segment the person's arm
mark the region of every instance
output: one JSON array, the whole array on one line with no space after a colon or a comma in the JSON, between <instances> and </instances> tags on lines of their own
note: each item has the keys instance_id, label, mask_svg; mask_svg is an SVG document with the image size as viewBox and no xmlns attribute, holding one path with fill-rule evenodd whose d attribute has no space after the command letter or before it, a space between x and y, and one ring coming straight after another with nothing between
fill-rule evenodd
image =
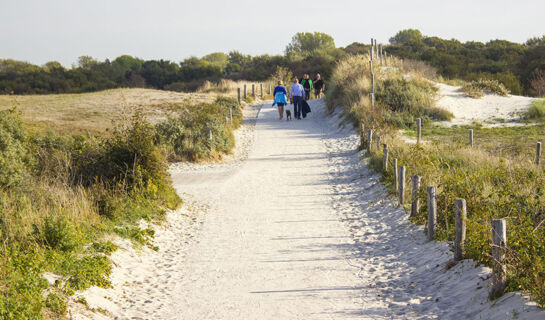
<instances>
[{"instance_id":1,"label":"person's arm","mask_svg":"<svg viewBox=\"0 0 545 320\"><path fill-rule=\"evenodd\" d=\"M312 79L311 81L309 78L308 82L309 81L311 91L314 87L313 86L313 84Z\"/></svg>"}]
</instances>

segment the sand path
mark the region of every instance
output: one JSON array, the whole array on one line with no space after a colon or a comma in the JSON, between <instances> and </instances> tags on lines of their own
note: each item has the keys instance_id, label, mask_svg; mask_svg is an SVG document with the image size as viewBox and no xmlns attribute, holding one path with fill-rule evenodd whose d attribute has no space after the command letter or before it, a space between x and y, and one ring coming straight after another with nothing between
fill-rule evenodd
<instances>
[{"instance_id":1,"label":"sand path","mask_svg":"<svg viewBox=\"0 0 545 320\"><path fill-rule=\"evenodd\" d=\"M312 101L312 114L303 121L278 121L276 111L267 105L261 109L256 125L243 128L243 156L225 164L172 166L174 186L187 202L181 211L169 213L168 223L157 231L156 243L160 250L135 253L129 248L114 253L112 258L118 266L112 274L114 289L91 289L87 301L93 301L93 307L107 310L105 319L437 319L544 319L544 314L519 294L509 293L493 303L487 299L489 270L467 260L446 271L445 264L453 256L446 243L426 242L422 228L408 222L406 213L388 198L378 175L368 168L357 149L359 138L350 126L339 126L340 117L327 115L323 101ZM195 208L195 213L187 212L188 208Z\"/></svg>"}]
</instances>

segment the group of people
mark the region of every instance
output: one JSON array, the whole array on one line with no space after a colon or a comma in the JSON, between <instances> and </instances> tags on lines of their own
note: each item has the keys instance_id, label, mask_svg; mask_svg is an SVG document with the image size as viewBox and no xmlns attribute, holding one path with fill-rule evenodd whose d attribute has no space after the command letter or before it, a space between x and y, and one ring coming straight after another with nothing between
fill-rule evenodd
<instances>
[{"instance_id":1,"label":"group of people","mask_svg":"<svg viewBox=\"0 0 545 320\"><path fill-rule=\"evenodd\" d=\"M311 81L309 74L304 74L303 79L294 78L294 82L289 92L289 103L293 105L294 117L299 120L306 117L306 114L310 112L310 107L306 101L310 99L312 90L314 90L315 98L320 98L325 89L325 83L321 78L320 74L317 74L315 79ZM288 92L282 81L278 81L278 84L275 88L273 94L274 99L273 106L278 105L279 120L283 120L284 111L284 107L288 102ZM291 112L286 109L287 118L289 120Z\"/></svg>"}]
</instances>

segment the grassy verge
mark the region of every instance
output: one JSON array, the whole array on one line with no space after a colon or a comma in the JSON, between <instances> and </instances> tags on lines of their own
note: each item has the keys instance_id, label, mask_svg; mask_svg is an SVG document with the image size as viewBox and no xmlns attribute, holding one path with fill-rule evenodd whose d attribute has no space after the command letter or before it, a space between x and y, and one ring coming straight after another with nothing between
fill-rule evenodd
<instances>
[{"instance_id":1,"label":"grassy verge","mask_svg":"<svg viewBox=\"0 0 545 320\"><path fill-rule=\"evenodd\" d=\"M109 239L114 235L132 239L136 245L148 245L153 235L153 229L140 229L140 220L161 222L167 210L177 208L181 202L172 186L167 169L167 158L174 155L184 159L201 160L213 158L230 151L234 143L232 129L240 125L242 117L238 104L233 99L219 98L213 103L174 105L177 117L155 126L149 124L138 111L121 123L107 136L77 136L29 132L23 123L20 113L15 109L0 111L0 319L63 319L67 311L66 301L74 292L94 285L108 288L111 267L108 255L117 248ZM58 275L59 279L50 285L44 276L46 272ZM206 131L209 127L215 137L209 141ZM224 118L233 111L233 124Z\"/></svg>"},{"instance_id":2,"label":"grassy verge","mask_svg":"<svg viewBox=\"0 0 545 320\"><path fill-rule=\"evenodd\" d=\"M428 143L418 145L406 143L397 136L400 127L408 128L408 133L414 135L414 128L406 123L414 118L415 110L409 107L421 95L425 94L432 98L433 92L420 88L420 93L408 94L399 101L406 106L393 111L391 104L383 105L398 93L383 92L387 97L378 101L378 105L372 108L368 101L368 72L359 70L344 78L333 78L337 83L330 85L336 92L332 92L327 96L336 98L327 102L332 107L343 106L348 116L361 128L373 129L389 147L390 160L397 158L399 164L407 167L407 177L417 174L421 176L423 186L438 185L438 241L452 241L454 237L454 204L456 198L466 198L468 217L467 226L466 257L491 266L491 251L490 224L492 219L503 218L507 220L508 244L507 262L509 291L519 290L528 291L541 306L545 305L545 192L545 171L543 167L535 165L535 142L543 139L543 126L483 129L475 126L475 147L468 146L468 127L450 129L424 126L423 135ZM388 184L392 192L393 173L391 162L388 171L382 171L382 150L373 150L370 160L371 166L382 174L384 182ZM427 217L425 188L421 188L418 197L422 206L412 222L425 224ZM360 83L361 92L346 96L342 87L345 83ZM358 69L360 61L346 61L336 68L344 73L351 68ZM405 121L391 121L391 114ZM358 106L352 103L358 99L362 101ZM389 74L379 74L379 77L388 78ZM368 59L358 57L361 62ZM366 137L362 135L363 144Z\"/></svg>"}]
</instances>

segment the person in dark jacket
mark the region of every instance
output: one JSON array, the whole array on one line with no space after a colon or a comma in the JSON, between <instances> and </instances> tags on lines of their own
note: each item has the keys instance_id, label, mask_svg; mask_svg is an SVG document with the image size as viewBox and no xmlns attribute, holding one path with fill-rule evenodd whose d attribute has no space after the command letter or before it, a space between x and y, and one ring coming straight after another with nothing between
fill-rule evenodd
<instances>
[{"instance_id":1,"label":"person in dark jacket","mask_svg":"<svg viewBox=\"0 0 545 320\"><path fill-rule=\"evenodd\" d=\"M309 74L305 74L303 78L300 83L303 87L305 92L305 100L309 100L310 98L310 94L313 88L313 83L311 79L310 78Z\"/></svg>"},{"instance_id":2,"label":"person in dark jacket","mask_svg":"<svg viewBox=\"0 0 545 320\"><path fill-rule=\"evenodd\" d=\"M320 74L317 74L315 79L313 83L314 86L315 96L317 99L321 98L322 93L325 91L325 84L323 80L322 79Z\"/></svg>"}]
</instances>

